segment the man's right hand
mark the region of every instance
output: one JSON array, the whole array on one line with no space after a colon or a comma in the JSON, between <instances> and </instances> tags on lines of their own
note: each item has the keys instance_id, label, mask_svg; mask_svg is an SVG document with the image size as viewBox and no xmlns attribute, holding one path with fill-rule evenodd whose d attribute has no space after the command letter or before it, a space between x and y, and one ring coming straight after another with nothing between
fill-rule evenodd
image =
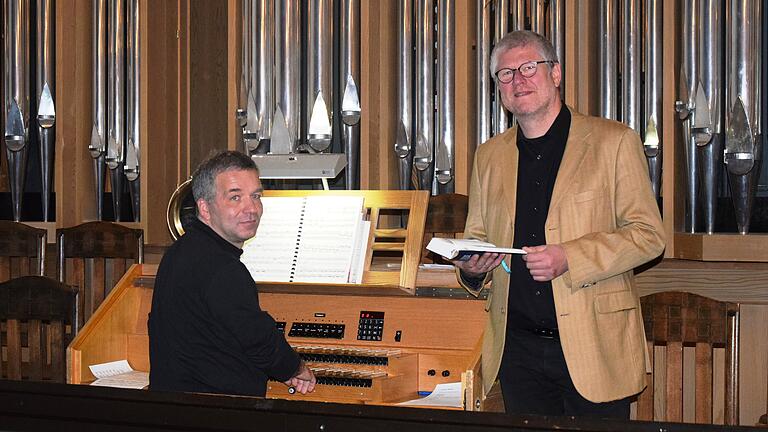
<instances>
[{"instance_id":1,"label":"man's right hand","mask_svg":"<svg viewBox=\"0 0 768 432\"><path fill-rule=\"evenodd\" d=\"M485 252L482 255L478 254L472 255L470 259L465 261L453 260L452 263L462 271L462 273L468 277L475 278L479 278L499 266L504 258L503 254Z\"/></svg>"},{"instance_id":2,"label":"man's right hand","mask_svg":"<svg viewBox=\"0 0 768 432\"><path fill-rule=\"evenodd\" d=\"M316 379L312 371L308 368L303 360L300 363L298 370L294 376L288 380L284 382L287 386L292 387L301 394L305 394L313 391L316 383Z\"/></svg>"}]
</instances>

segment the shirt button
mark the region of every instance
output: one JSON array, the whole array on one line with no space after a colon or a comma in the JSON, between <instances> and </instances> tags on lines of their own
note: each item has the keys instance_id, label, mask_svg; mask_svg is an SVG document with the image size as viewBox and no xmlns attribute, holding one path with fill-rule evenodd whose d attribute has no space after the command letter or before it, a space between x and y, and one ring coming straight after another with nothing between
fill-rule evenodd
<instances>
[{"instance_id":1,"label":"shirt button","mask_svg":"<svg viewBox=\"0 0 768 432\"><path fill-rule=\"evenodd\" d=\"M534 212L538 212L538 207L536 206L533 207Z\"/></svg>"},{"instance_id":2,"label":"shirt button","mask_svg":"<svg viewBox=\"0 0 768 432\"><path fill-rule=\"evenodd\" d=\"M536 156L537 161L538 160L541 160L542 158L542 154L541 156L540 154Z\"/></svg>"},{"instance_id":3,"label":"shirt button","mask_svg":"<svg viewBox=\"0 0 768 432\"><path fill-rule=\"evenodd\" d=\"M537 186L541 186L541 182L537 180L535 182L536 187Z\"/></svg>"},{"instance_id":4,"label":"shirt button","mask_svg":"<svg viewBox=\"0 0 768 432\"><path fill-rule=\"evenodd\" d=\"M541 295L541 291L538 290L534 293L538 296Z\"/></svg>"},{"instance_id":5,"label":"shirt button","mask_svg":"<svg viewBox=\"0 0 768 432\"><path fill-rule=\"evenodd\" d=\"M531 238L536 238L536 234L534 233L532 233L531 236Z\"/></svg>"}]
</instances>

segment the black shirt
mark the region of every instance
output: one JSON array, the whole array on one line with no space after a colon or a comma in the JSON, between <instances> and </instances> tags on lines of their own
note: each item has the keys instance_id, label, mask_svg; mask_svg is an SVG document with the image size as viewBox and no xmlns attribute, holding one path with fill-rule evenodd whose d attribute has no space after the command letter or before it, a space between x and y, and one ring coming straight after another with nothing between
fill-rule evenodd
<instances>
[{"instance_id":1,"label":"black shirt","mask_svg":"<svg viewBox=\"0 0 768 432\"><path fill-rule=\"evenodd\" d=\"M202 222L195 220L180 239L173 244L164 255L157 273L148 325L150 346L150 390L199 392L265 396L268 376L280 381L290 379L298 369L300 359L276 328L274 319L260 309L257 287L246 267L239 260L242 250L228 242Z\"/></svg>"},{"instance_id":2,"label":"black shirt","mask_svg":"<svg viewBox=\"0 0 768 432\"><path fill-rule=\"evenodd\" d=\"M517 191L513 247L546 245L545 232L545 224L557 174L565 149L571 121L571 115L564 103L560 112L546 134L537 138L527 139L518 126L517 143L519 158L517 174ZM534 281L521 255L512 254L511 258L507 329L557 328L557 324L551 282L540 282Z\"/></svg>"}]
</instances>

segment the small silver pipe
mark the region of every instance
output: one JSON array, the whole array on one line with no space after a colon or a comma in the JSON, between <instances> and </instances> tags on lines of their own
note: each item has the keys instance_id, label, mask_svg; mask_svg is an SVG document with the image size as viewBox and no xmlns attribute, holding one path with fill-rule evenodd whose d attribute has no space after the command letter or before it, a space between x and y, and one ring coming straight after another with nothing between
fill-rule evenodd
<instances>
[{"instance_id":1,"label":"small silver pipe","mask_svg":"<svg viewBox=\"0 0 768 432\"><path fill-rule=\"evenodd\" d=\"M259 131L261 126L257 103L259 88L256 61L258 50L256 39L258 36L258 13L260 9L260 0L245 0L244 9L244 20L248 20L245 24L243 35L243 48L244 62L247 62L246 71L246 79L247 83L245 107L245 126L242 133L245 153L250 154L257 151L259 144Z\"/></svg>"},{"instance_id":2,"label":"small silver pipe","mask_svg":"<svg viewBox=\"0 0 768 432\"><path fill-rule=\"evenodd\" d=\"M107 96L106 92L107 86L107 50L106 46L107 34L107 0L93 0L93 33L92 56L93 65L92 100L93 124L89 148L90 155L93 159L96 190L96 203L97 219L102 221L103 215L106 165L105 161L106 145L106 114Z\"/></svg>"},{"instance_id":3,"label":"small silver pipe","mask_svg":"<svg viewBox=\"0 0 768 432\"><path fill-rule=\"evenodd\" d=\"M288 137L288 142L283 146L276 146L273 139L271 152L284 154L296 152L297 142L299 135L301 115L301 53L301 9L298 1L292 0L276 0L275 40L275 63L276 103L284 119L284 124L277 126L277 114L275 118L275 127L284 127Z\"/></svg>"},{"instance_id":4,"label":"small silver pipe","mask_svg":"<svg viewBox=\"0 0 768 432\"><path fill-rule=\"evenodd\" d=\"M330 147L332 140L332 116L333 90L332 86L333 68L332 60L333 54L333 0L310 0L308 21L309 25L308 36L307 71L306 77L307 81L306 105L305 116L308 126L307 137L308 143L313 150L322 152Z\"/></svg>"},{"instance_id":5,"label":"small silver pipe","mask_svg":"<svg viewBox=\"0 0 768 432\"><path fill-rule=\"evenodd\" d=\"M269 149L269 141L271 136L272 120L275 108L273 83L274 79L274 47L275 43L274 24L274 0L257 0L252 10L254 21L252 37L252 62L251 69L253 94L255 98L256 118L257 125L250 130L256 133L255 141L256 147L255 152L261 154L267 153Z\"/></svg>"},{"instance_id":6,"label":"small silver pipe","mask_svg":"<svg viewBox=\"0 0 768 432\"><path fill-rule=\"evenodd\" d=\"M398 124L394 149L395 153L398 158L399 178L399 187L402 191L411 189L411 177L413 162L413 104L414 100L413 89L413 81L414 67L413 63L414 35L413 19L414 15L413 0L398 0L398 43L399 51L397 83L398 87L398 97L397 110Z\"/></svg>"},{"instance_id":7,"label":"small silver pipe","mask_svg":"<svg viewBox=\"0 0 768 432\"><path fill-rule=\"evenodd\" d=\"M478 106L477 113L477 139L476 146L482 144L490 138L491 134L491 97L493 86L493 80L490 71L491 36L490 32L491 26L491 0L481 0L477 2L477 56L476 60L477 68L476 72L477 76L477 90L476 88Z\"/></svg>"},{"instance_id":8,"label":"small silver pipe","mask_svg":"<svg viewBox=\"0 0 768 432\"><path fill-rule=\"evenodd\" d=\"M494 47L508 32L510 27L509 23L510 15L510 7L509 0L496 0L494 39ZM492 103L493 119L494 119L493 128L494 136L503 132L509 127L510 121L514 121L504 108L498 88L494 88L494 99ZM519 9L517 11L519 15L522 10ZM496 71L489 71L493 74Z\"/></svg>"},{"instance_id":9,"label":"small silver pipe","mask_svg":"<svg viewBox=\"0 0 768 432\"><path fill-rule=\"evenodd\" d=\"M453 193L455 189L454 173L455 137L455 9L454 0L438 0L437 90L437 133L435 149L435 177L438 193Z\"/></svg>"},{"instance_id":10,"label":"small silver pipe","mask_svg":"<svg viewBox=\"0 0 768 432\"><path fill-rule=\"evenodd\" d=\"M134 221L140 221L140 79L140 55L139 10L138 0L127 0L126 17L127 37L126 44L126 91L127 95L126 100L126 146L124 172L128 181Z\"/></svg>"},{"instance_id":11,"label":"small silver pipe","mask_svg":"<svg viewBox=\"0 0 768 432\"><path fill-rule=\"evenodd\" d=\"M30 93L28 76L29 58L29 5L28 0L6 0L5 5L5 19L4 98L5 132L4 137L9 169L9 175L14 221L20 221L26 172L26 163L28 151L28 134L30 110Z\"/></svg>"},{"instance_id":12,"label":"small silver pipe","mask_svg":"<svg viewBox=\"0 0 768 432\"><path fill-rule=\"evenodd\" d=\"M241 71L239 84L238 101L238 106L236 112L236 118L239 126L243 129L246 125L247 119L247 99L249 86L250 68L250 46L251 42L250 31L251 0L241 0L242 11L241 32Z\"/></svg>"},{"instance_id":13,"label":"small silver pipe","mask_svg":"<svg viewBox=\"0 0 768 432\"><path fill-rule=\"evenodd\" d=\"M542 35L546 37L545 15L546 13L546 0L530 0L530 14L531 30Z\"/></svg>"},{"instance_id":14,"label":"small silver pipe","mask_svg":"<svg viewBox=\"0 0 768 432\"><path fill-rule=\"evenodd\" d=\"M761 80L760 73L759 53L762 53L760 39L760 2L748 2L728 0L727 5L728 12L726 25L728 40L726 47L727 82L726 87L726 132L724 158L729 178L729 184L736 214L736 219L739 232L745 235L749 232L753 202L756 191L762 159L762 146L760 132L759 84Z\"/></svg>"},{"instance_id":15,"label":"small silver pipe","mask_svg":"<svg viewBox=\"0 0 768 432\"><path fill-rule=\"evenodd\" d=\"M109 53L108 72L108 116L107 147L105 160L110 172L114 217L116 221L121 221L121 198L124 175L123 171L125 147L125 72L125 36L125 11L124 0L110 0L108 11L109 16L108 29L108 49Z\"/></svg>"},{"instance_id":16,"label":"small silver pipe","mask_svg":"<svg viewBox=\"0 0 768 432\"><path fill-rule=\"evenodd\" d=\"M511 18L511 31L521 30L525 30L526 26L526 13L525 8L526 0L507 0L510 2L508 7Z\"/></svg>"},{"instance_id":17,"label":"small silver pipe","mask_svg":"<svg viewBox=\"0 0 768 432\"><path fill-rule=\"evenodd\" d=\"M434 47L434 0L418 0L415 13L416 17L416 93L415 142L414 163L419 179L419 189L431 191L433 182L434 156Z\"/></svg>"},{"instance_id":18,"label":"small silver pipe","mask_svg":"<svg viewBox=\"0 0 768 432\"><path fill-rule=\"evenodd\" d=\"M53 0L37 0L37 32L36 83L38 107L37 117L39 141L39 156L41 171L42 207L42 221L49 221L50 198L53 170L55 137L54 133L55 115L54 95L55 87L55 64L54 15Z\"/></svg>"},{"instance_id":19,"label":"small silver pipe","mask_svg":"<svg viewBox=\"0 0 768 432\"><path fill-rule=\"evenodd\" d=\"M720 177L723 162L722 105L723 93L722 89L723 81L722 72L723 48L721 31L724 25L722 13L723 7L723 0L702 0L699 5L700 29L698 48L699 52L698 57L699 82L702 88L706 101L700 108L697 102L697 123L700 109L706 109L706 123L707 133L699 133L700 139L697 156L699 167L703 224L705 232L709 234L714 234Z\"/></svg>"},{"instance_id":20,"label":"small silver pipe","mask_svg":"<svg viewBox=\"0 0 768 432\"><path fill-rule=\"evenodd\" d=\"M345 88L342 99L342 109L341 113L343 125L342 135L347 162L346 168L346 189L351 190L358 190L360 183L360 121L361 111L359 90L360 76L360 0L341 0L341 55L340 82Z\"/></svg>"},{"instance_id":21,"label":"small silver pipe","mask_svg":"<svg viewBox=\"0 0 768 432\"><path fill-rule=\"evenodd\" d=\"M692 135L695 122L695 111L696 83L698 79L697 51L695 47L698 39L697 4L696 0L683 0L681 10L681 66L678 99L675 104L678 116L682 121L682 130L686 164L686 182L685 231L692 233L696 232L699 208L698 157L696 144Z\"/></svg>"},{"instance_id":22,"label":"small silver pipe","mask_svg":"<svg viewBox=\"0 0 768 432\"><path fill-rule=\"evenodd\" d=\"M600 117L616 120L618 119L618 99L617 95L618 85L617 81L618 73L617 65L618 41L618 0L599 0L599 36L599 60L600 76L598 80L600 97L599 102Z\"/></svg>"},{"instance_id":23,"label":"small silver pipe","mask_svg":"<svg viewBox=\"0 0 768 432\"><path fill-rule=\"evenodd\" d=\"M625 37L622 54L622 121L640 134L640 93L641 51L640 28L641 14L639 0L623 0L622 26Z\"/></svg>"},{"instance_id":24,"label":"small silver pipe","mask_svg":"<svg viewBox=\"0 0 768 432\"><path fill-rule=\"evenodd\" d=\"M648 163L651 182L656 199L660 199L661 185L662 151L662 105L663 101L662 97L663 71L662 65L663 41L662 35L663 13L660 0L645 0L645 27L646 31L645 40L645 54L644 58L645 80L644 94L645 120L642 126L644 150Z\"/></svg>"}]
</instances>

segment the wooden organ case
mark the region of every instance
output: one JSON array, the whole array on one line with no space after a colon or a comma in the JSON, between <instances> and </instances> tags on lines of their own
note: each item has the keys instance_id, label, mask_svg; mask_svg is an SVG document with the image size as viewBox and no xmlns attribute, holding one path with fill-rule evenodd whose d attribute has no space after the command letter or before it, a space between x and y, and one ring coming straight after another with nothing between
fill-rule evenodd
<instances>
[{"instance_id":1,"label":"wooden organ case","mask_svg":"<svg viewBox=\"0 0 768 432\"><path fill-rule=\"evenodd\" d=\"M440 383L461 382L465 400L475 401L480 342L485 322L484 301L466 298L462 289L431 288L439 281L456 282L452 271L433 272L417 270L421 252L427 201L427 192L403 191L353 191L364 195L372 226L362 285L340 285L281 283L259 283L260 306L273 317L289 342L315 373L319 383L312 394L300 395L280 382L268 382L267 398L274 398L368 404L393 404L417 398L425 392L430 392ZM133 266L68 348L68 383L83 384L94 380L88 365L124 359L136 370L149 371L147 323L156 266L146 265ZM408 210L408 227L400 229L383 228L380 222L388 209ZM380 251L390 255L400 255L399 265L376 268L376 256ZM476 409L475 403L464 403L466 409ZM305 191L314 195L323 191ZM435 292L449 293L436 297Z\"/></svg>"}]
</instances>

